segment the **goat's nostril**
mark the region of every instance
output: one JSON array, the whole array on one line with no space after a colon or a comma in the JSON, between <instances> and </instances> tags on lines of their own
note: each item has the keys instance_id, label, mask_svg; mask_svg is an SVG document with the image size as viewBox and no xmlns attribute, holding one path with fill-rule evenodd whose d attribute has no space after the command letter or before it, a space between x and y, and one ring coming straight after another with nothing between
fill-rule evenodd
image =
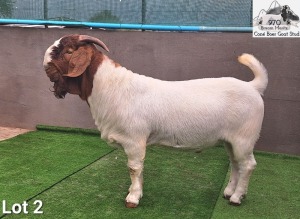
<instances>
[{"instance_id":1,"label":"goat's nostril","mask_svg":"<svg viewBox=\"0 0 300 219\"><path fill-rule=\"evenodd\" d=\"M59 94L55 93L54 94L57 99L64 99L66 94L64 93Z\"/></svg>"}]
</instances>

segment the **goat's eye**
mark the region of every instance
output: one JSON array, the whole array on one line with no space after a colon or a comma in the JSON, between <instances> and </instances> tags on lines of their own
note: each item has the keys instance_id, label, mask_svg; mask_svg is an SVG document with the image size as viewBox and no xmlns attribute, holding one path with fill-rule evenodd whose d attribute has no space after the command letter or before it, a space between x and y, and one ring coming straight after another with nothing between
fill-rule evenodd
<instances>
[{"instance_id":1,"label":"goat's eye","mask_svg":"<svg viewBox=\"0 0 300 219\"><path fill-rule=\"evenodd\" d=\"M74 50L70 48L70 49L67 50L66 53L71 54L72 54Z\"/></svg>"}]
</instances>

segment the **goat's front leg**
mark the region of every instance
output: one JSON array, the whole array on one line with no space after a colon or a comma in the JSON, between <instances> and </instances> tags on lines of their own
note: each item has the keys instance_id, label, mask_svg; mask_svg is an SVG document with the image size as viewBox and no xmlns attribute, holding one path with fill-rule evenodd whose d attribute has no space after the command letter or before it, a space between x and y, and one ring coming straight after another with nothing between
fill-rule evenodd
<instances>
[{"instance_id":1,"label":"goat's front leg","mask_svg":"<svg viewBox=\"0 0 300 219\"><path fill-rule=\"evenodd\" d=\"M140 198L142 197L143 193L142 188L143 190L143 169L146 150L146 146L147 145L144 144L140 145L128 145L124 148L126 153L128 157L128 166L130 173L131 183L132 183L129 189L129 192L126 198L126 207L130 208L134 208L138 206Z\"/></svg>"}]
</instances>

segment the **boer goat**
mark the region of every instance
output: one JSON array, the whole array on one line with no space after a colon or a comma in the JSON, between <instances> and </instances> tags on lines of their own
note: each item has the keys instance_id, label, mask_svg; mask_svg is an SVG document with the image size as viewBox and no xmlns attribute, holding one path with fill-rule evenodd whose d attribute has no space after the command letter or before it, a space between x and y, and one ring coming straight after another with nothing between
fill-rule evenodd
<instances>
[{"instance_id":1,"label":"boer goat","mask_svg":"<svg viewBox=\"0 0 300 219\"><path fill-rule=\"evenodd\" d=\"M95 44L108 51L107 46L97 38L85 35L67 35L54 42L46 51L43 64L47 75L54 84L54 95L58 98L64 98L67 93L79 95L81 99L87 101L96 124L101 134L101 138L112 144L121 145L128 157L128 166L130 171L131 185L125 202L127 207L137 207L142 194L143 178L142 174L147 145L158 144L180 148L202 148L215 145L218 141L226 142L226 146L231 162L231 174L229 182L224 192L224 197L230 200L233 205L240 205L242 198L246 195L250 176L256 165L253 153L254 145L259 137L264 114L264 104L261 96L265 90L268 82L267 72L263 65L252 55L244 54L238 58L239 62L249 67L253 72L255 77L252 81L248 82L229 77L219 78L209 78L185 81L164 81L137 74L119 65L96 48Z\"/></svg>"}]
</instances>

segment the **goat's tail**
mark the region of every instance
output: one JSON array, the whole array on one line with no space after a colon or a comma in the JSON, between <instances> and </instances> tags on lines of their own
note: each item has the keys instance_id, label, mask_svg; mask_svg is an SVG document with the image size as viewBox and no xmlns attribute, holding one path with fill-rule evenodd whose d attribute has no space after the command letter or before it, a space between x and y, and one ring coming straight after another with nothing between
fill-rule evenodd
<instances>
[{"instance_id":1,"label":"goat's tail","mask_svg":"<svg viewBox=\"0 0 300 219\"><path fill-rule=\"evenodd\" d=\"M255 78L251 81L249 82L262 96L268 84L268 76L267 71L263 65L262 63L261 63L252 55L245 53L238 57L238 61L242 64L246 65L247 66L253 71Z\"/></svg>"}]
</instances>

